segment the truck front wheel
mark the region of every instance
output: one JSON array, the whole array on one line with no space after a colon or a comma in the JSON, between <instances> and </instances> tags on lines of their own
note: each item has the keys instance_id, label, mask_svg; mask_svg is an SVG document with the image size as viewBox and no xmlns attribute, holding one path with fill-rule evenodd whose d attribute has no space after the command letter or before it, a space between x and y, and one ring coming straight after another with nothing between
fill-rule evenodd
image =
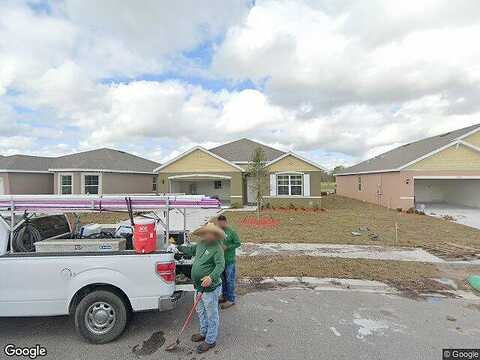
<instances>
[{"instance_id":1,"label":"truck front wheel","mask_svg":"<svg viewBox=\"0 0 480 360\"><path fill-rule=\"evenodd\" d=\"M75 326L78 333L88 341L92 343L99 344L107 343L115 339L122 334L127 324L128 310L126 305L122 298L116 294L112 292L104 290L96 290L86 295L78 304L75 310Z\"/></svg>"}]
</instances>

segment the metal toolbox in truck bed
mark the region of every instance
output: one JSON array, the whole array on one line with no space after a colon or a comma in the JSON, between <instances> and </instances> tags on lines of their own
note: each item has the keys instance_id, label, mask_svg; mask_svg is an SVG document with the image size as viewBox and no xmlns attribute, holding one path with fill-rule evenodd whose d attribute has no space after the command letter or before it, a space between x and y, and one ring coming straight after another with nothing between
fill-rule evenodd
<instances>
[{"instance_id":1,"label":"metal toolbox in truck bed","mask_svg":"<svg viewBox=\"0 0 480 360\"><path fill-rule=\"evenodd\" d=\"M126 239L122 238L106 238L102 239L53 239L36 242L35 245L36 252L42 253L43 252L99 252L120 251L126 249Z\"/></svg>"}]
</instances>

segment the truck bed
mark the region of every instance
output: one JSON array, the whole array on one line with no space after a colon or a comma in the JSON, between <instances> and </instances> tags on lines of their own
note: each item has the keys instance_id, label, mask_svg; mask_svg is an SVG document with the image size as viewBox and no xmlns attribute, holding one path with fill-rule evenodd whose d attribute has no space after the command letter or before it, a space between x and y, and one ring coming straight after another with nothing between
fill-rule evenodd
<instances>
[{"instance_id":1,"label":"truck bed","mask_svg":"<svg viewBox=\"0 0 480 360\"><path fill-rule=\"evenodd\" d=\"M85 252L62 252L38 253L34 252L14 253L8 253L4 255L0 255L0 258L31 257L60 257L73 256L77 257L88 256L97 256L130 255L134 255L141 256L159 254L167 254L170 252L164 251L154 251L156 252L141 254L143 253L138 253L133 250L125 250L123 251Z\"/></svg>"}]
</instances>

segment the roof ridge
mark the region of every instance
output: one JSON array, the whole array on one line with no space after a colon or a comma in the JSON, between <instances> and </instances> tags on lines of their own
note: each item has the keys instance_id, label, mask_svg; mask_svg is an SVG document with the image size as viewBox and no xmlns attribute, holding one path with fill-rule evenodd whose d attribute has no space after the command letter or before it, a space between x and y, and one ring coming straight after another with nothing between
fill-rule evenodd
<instances>
[{"instance_id":1,"label":"roof ridge","mask_svg":"<svg viewBox=\"0 0 480 360\"><path fill-rule=\"evenodd\" d=\"M448 131L440 134L434 135L409 142L398 146L397 148L408 145L432 139L438 137L443 137L452 133L456 132L460 132L471 128L472 132L476 127L480 128L480 123L472 125L462 128ZM466 134L462 134L455 138L456 139ZM390 151L394 150L393 148L392 150L388 150Z\"/></svg>"},{"instance_id":2,"label":"roof ridge","mask_svg":"<svg viewBox=\"0 0 480 360\"><path fill-rule=\"evenodd\" d=\"M461 137L480 129L480 123L442 133L403 144L387 151L343 169L338 175L347 174L354 174L368 172L380 172L398 170L418 159L457 141ZM382 159L384 163L382 164Z\"/></svg>"},{"instance_id":3,"label":"roof ridge","mask_svg":"<svg viewBox=\"0 0 480 360\"><path fill-rule=\"evenodd\" d=\"M242 137L242 138L230 141L220 145L207 149L210 151L226 145L229 145L238 142L243 141L247 141L255 143L279 152L285 153L285 151L275 148L269 145L267 145L263 143L246 137Z\"/></svg>"}]
</instances>

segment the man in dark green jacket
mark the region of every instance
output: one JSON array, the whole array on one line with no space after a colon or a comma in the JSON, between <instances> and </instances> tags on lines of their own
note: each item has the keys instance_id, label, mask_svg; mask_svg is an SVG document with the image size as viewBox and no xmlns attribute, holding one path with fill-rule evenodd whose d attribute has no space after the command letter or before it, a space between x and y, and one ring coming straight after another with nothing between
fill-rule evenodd
<instances>
[{"instance_id":1,"label":"man in dark green jacket","mask_svg":"<svg viewBox=\"0 0 480 360\"><path fill-rule=\"evenodd\" d=\"M222 309L226 309L234 305L236 298L235 294L236 274L236 249L241 245L239 237L235 230L228 226L227 218L223 215L218 215L217 220L218 225L225 233L225 237L223 241L223 247L225 255L225 270L223 274L222 290L223 294L223 302L221 305Z\"/></svg>"},{"instance_id":2,"label":"man in dark green jacket","mask_svg":"<svg viewBox=\"0 0 480 360\"><path fill-rule=\"evenodd\" d=\"M197 353L203 353L214 347L218 336L219 320L218 302L222 289L222 275L225 265L224 252L221 242L224 238L225 234L222 229L212 223L209 223L194 231L192 234L200 236L201 240L196 244L178 246L179 250L187 255L194 256L191 275L195 290L195 299L199 292L204 292L201 300L197 306L197 313L199 318L200 328L200 333L192 335L192 341L201 343L197 348Z\"/></svg>"}]
</instances>

